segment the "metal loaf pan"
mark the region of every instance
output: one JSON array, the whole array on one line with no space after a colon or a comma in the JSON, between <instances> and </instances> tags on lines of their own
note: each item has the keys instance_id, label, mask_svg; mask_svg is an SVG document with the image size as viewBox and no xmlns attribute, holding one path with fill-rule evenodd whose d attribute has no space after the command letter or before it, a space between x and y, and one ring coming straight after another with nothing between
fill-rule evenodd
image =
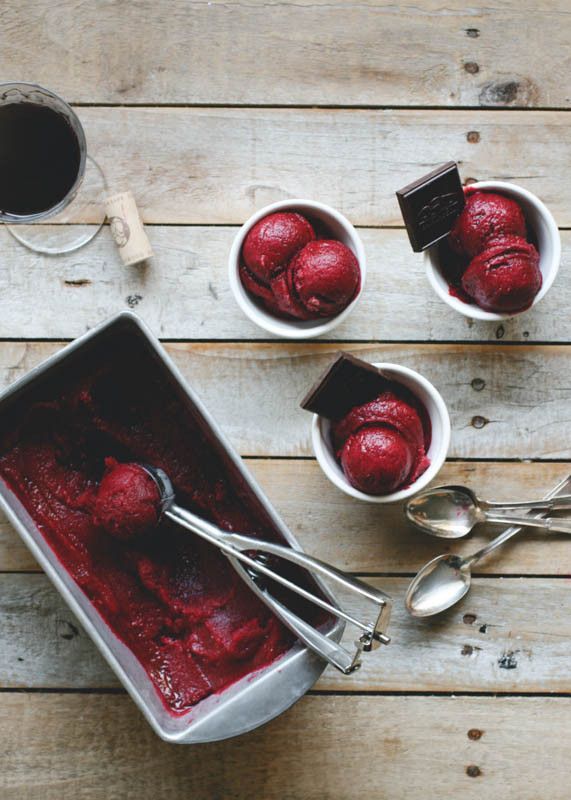
<instances>
[{"instance_id":1,"label":"metal loaf pan","mask_svg":"<svg viewBox=\"0 0 571 800\"><path fill-rule=\"evenodd\" d=\"M325 663L299 642L272 664L246 676L220 693L206 698L185 714L176 716L167 710L148 676L133 654L114 634L64 568L16 496L0 477L0 505L21 537L103 655L156 733L164 740L176 743L197 743L225 739L251 730L274 718L293 704L314 684L324 669ZM217 439L229 459L243 478L246 491L250 491L266 511L278 534L292 547L300 549L295 538L279 517L239 457L158 341L138 316L130 312L122 312L74 341L23 376L0 395L0 417L47 377L68 369L103 339L112 350L114 340L127 334L136 335L151 353L154 360L195 418L198 414ZM344 624L331 618L323 632L339 641Z\"/></svg>"}]
</instances>

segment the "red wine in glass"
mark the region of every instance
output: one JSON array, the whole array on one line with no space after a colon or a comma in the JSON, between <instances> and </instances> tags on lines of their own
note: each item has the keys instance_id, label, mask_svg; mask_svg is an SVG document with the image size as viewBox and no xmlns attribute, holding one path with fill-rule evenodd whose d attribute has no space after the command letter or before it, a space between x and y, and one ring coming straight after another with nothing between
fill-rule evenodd
<instances>
[{"instance_id":1,"label":"red wine in glass","mask_svg":"<svg viewBox=\"0 0 571 800\"><path fill-rule=\"evenodd\" d=\"M59 206L70 193L77 182L81 166L81 149L77 134L64 116L51 107L33 102L21 102L0 105L0 215L23 217L46 213Z\"/></svg>"},{"instance_id":2,"label":"red wine in glass","mask_svg":"<svg viewBox=\"0 0 571 800\"><path fill-rule=\"evenodd\" d=\"M16 240L34 252L55 255L73 252L94 239L105 220L104 199L108 191L107 182L99 164L87 152L85 133L79 119L73 109L53 92L35 84L19 82L0 84L0 221Z\"/></svg>"},{"instance_id":3,"label":"red wine in glass","mask_svg":"<svg viewBox=\"0 0 571 800\"><path fill-rule=\"evenodd\" d=\"M85 137L81 123L70 106L53 93L33 84L16 83L0 85L0 221L31 221L46 218L60 211L72 201L81 183L85 169L86 149Z\"/></svg>"}]
</instances>

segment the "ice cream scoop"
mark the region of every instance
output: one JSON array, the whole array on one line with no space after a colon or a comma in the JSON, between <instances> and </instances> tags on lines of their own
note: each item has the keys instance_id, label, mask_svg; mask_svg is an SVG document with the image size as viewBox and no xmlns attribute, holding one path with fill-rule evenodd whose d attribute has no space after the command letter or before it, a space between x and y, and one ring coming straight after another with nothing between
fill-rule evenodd
<instances>
[{"instance_id":1,"label":"ice cream scoop","mask_svg":"<svg viewBox=\"0 0 571 800\"><path fill-rule=\"evenodd\" d=\"M228 557L249 586L305 644L343 672L349 674L359 667L361 654L391 640L383 633L390 611L390 600L384 593L320 560L289 547L224 530L176 504L174 489L169 478L163 470L146 464L122 464L112 461L103 480L113 484L113 492L102 491L101 506L107 505L106 494L112 494L114 499L109 505L113 513L103 517L101 523L112 536L133 539L149 531L142 523L147 511L149 499L158 519L163 515L178 525L196 534L218 548ZM261 574L332 614L356 626L361 632L355 653L351 654L341 645L327 637L289 609L259 583ZM314 577L328 579L352 594L373 603L376 613L365 622L318 594L268 566L274 556L306 569ZM122 486L126 501L122 503L114 496L120 492ZM124 523L129 532L128 538L118 533ZM148 494L149 482L154 491Z\"/></svg>"},{"instance_id":2,"label":"ice cream scoop","mask_svg":"<svg viewBox=\"0 0 571 800\"><path fill-rule=\"evenodd\" d=\"M309 317L329 317L339 313L352 301L359 289L360 281L360 271L358 262L352 251L341 242L334 240L320 240L308 243L292 260L288 268L288 276L292 294Z\"/></svg>"},{"instance_id":3,"label":"ice cream scoop","mask_svg":"<svg viewBox=\"0 0 571 800\"><path fill-rule=\"evenodd\" d=\"M395 386L394 390L387 390L371 401L354 407L344 417L333 424L332 429L333 445L346 477L355 488L372 495L388 494L413 482L426 470L430 463L426 455L431 439L430 424L425 411L420 407L420 403L402 388Z\"/></svg>"},{"instance_id":4,"label":"ice cream scoop","mask_svg":"<svg viewBox=\"0 0 571 800\"><path fill-rule=\"evenodd\" d=\"M161 512L161 499L156 483L149 473L136 464L123 464L109 457L106 461L106 469L95 500L94 521L114 537L123 541L128 541L143 535L157 525Z\"/></svg>"},{"instance_id":5,"label":"ice cream scoop","mask_svg":"<svg viewBox=\"0 0 571 800\"><path fill-rule=\"evenodd\" d=\"M471 261L463 275L461 282L463 290L485 310L501 312L513 312L523 310L531 305L542 284L542 276L539 267L539 254L533 245L521 237L513 236L506 236L497 239Z\"/></svg>"},{"instance_id":6,"label":"ice cream scoop","mask_svg":"<svg viewBox=\"0 0 571 800\"><path fill-rule=\"evenodd\" d=\"M405 483L412 469L413 463L413 451L409 444L396 430L386 427L364 427L348 438L341 451L340 458L342 467L351 485L363 492L375 495L393 492Z\"/></svg>"},{"instance_id":7,"label":"ice cream scoop","mask_svg":"<svg viewBox=\"0 0 571 800\"><path fill-rule=\"evenodd\" d=\"M253 227L245 238L242 253L244 263L247 268L259 281L268 284L276 272L283 269L293 256L308 243L315 239L315 232L309 221L301 214L294 212L278 212L264 217Z\"/></svg>"},{"instance_id":8,"label":"ice cream scoop","mask_svg":"<svg viewBox=\"0 0 571 800\"><path fill-rule=\"evenodd\" d=\"M473 258L483 251L492 242L500 237L511 236L526 238L526 222L522 209L516 201L504 195L490 192L476 191L467 193L465 206L456 221L450 233L450 243L453 249L459 254Z\"/></svg>"}]
</instances>

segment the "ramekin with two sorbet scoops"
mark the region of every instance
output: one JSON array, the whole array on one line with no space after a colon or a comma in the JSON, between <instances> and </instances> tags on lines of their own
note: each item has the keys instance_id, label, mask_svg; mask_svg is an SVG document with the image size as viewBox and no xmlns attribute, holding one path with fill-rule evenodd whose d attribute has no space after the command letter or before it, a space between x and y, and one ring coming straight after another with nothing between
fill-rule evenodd
<instances>
[{"instance_id":1,"label":"ramekin with two sorbet scoops","mask_svg":"<svg viewBox=\"0 0 571 800\"><path fill-rule=\"evenodd\" d=\"M466 316L481 320L501 320L526 311L544 297L554 280L560 264L561 248L560 236L554 219L544 204L532 193L513 184L497 181L487 181L469 185L465 189L466 203L447 238L427 250L425 256L428 279L436 292L448 305Z\"/></svg>"},{"instance_id":2,"label":"ramekin with two sorbet scoops","mask_svg":"<svg viewBox=\"0 0 571 800\"><path fill-rule=\"evenodd\" d=\"M312 440L315 455L322 469L331 482L347 494L357 499L375 503L387 503L401 501L421 490L436 476L447 456L451 431L449 415L445 403L437 389L424 377L412 369L392 363L378 363L371 365L377 369L385 381L366 398L361 397L346 412L331 419L316 413L313 417Z\"/></svg>"},{"instance_id":3,"label":"ramekin with two sorbet scoops","mask_svg":"<svg viewBox=\"0 0 571 800\"><path fill-rule=\"evenodd\" d=\"M231 289L239 305L248 317L259 326L272 334L292 339L314 338L330 331L345 319L354 307L363 290L366 272L365 252L357 231L343 215L329 206L314 201L292 200L272 204L255 213L242 227L235 238L229 257L229 276Z\"/></svg>"}]
</instances>

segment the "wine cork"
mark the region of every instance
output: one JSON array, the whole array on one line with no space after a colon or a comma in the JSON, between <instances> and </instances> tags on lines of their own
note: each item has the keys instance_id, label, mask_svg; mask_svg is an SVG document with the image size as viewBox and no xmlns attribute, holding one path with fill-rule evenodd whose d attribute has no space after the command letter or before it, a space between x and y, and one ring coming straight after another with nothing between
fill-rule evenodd
<instances>
[{"instance_id":1,"label":"wine cork","mask_svg":"<svg viewBox=\"0 0 571 800\"><path fill-rule=\"evenodd\" d=\"M122 262L126 266L136 264L152 257L153 253L151 246L143 226L134 197L130 190L105 198L105 208L112 236L118 248Z\"/></svg>"}]
</instances>

